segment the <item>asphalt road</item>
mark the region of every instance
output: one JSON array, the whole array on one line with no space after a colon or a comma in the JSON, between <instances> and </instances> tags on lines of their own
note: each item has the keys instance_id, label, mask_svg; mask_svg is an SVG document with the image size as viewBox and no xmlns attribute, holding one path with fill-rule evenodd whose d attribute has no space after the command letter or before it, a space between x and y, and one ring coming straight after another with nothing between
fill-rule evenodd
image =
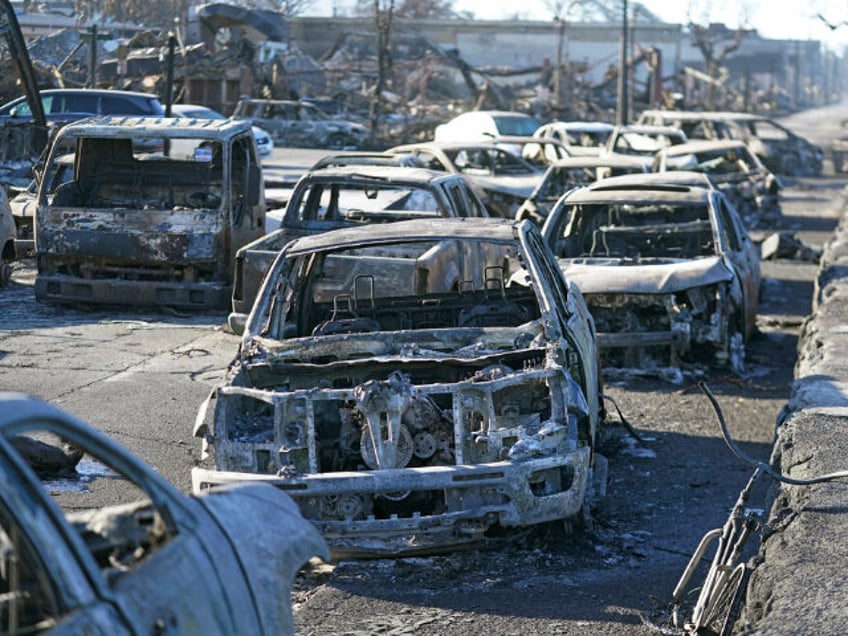
<instances>
[{"instance_id":1,"label":"asphalt road","mask_svg":"<svg viewBox=\"0 0 848 636\"><path fill-rule=\"evenodd\" d=\"M629 371L608 370L605 386L641 439L635 439L613 414L602 446L611 463L608 496L594 514L594 528L567 536L559 526L502 538L486 550L417 559L340 563L308 569L296 582L295 615L299 634L578 634L654 634L656 625L669 625L668 603L674 586L702 534L721 525L751 471L731 455L719 437L715 417L695 383L704 379L716 393L736 439L757 459L769 458L775 420L788 397L799 326L809 311L816 263L794 260L765 263L759 333L749 347L749 372L741 378L716 369L690 369L679 384ZM180 315L51 307L36 303L33 297L34 262L16 263L12 286L0 292L0 388L38 395L95 425L131 449L181 489L190 491L190 469L198 459L199 443L190 434L198 406L223 374L237 347L237 338L224 330L224 314ZM826 242L838 219L843 178L820 178L791 182L785 193L783 230L792 232L811 247ZM267 163L270 170L297 171L297 162L311 161L280 149ZM809 122L810 129L831 119L820 114Z\"/></svg>"}]
</instances>

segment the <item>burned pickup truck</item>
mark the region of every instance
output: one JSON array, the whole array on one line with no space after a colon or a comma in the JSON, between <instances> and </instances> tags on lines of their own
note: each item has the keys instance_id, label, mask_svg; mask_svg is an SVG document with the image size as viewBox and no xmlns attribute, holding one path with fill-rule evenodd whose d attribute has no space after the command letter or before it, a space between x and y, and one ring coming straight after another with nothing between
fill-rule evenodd
<instances>
[{"instance_id":1,"label":"burned pickup truck","mask_svg":"<svg viewBox=\"0 0 848 636\"><path fill-rule=\"evenodd\" d=\"M311 170L301 177L293 190L278 228L239 250L236 256L233 296L233 311L245 313L249 311L266 271L281 248L291 239L341 228L422 218L488 217L487 209L471 187L462 177L422 168L395 166L354 164L335 167L323 167Z\"/></svg>"},{"instance_id":2,"label":"burned pickup truck","mask_svg":"<svg viewBox=\"0 0 848 636\"><path fill-rule=\"evenodd\" d=\"M273 263L244 329L242 343L223 383L213 391L198 415L194 434L204 440L204 462L191 473L195 493L239 481L268 481L293 496L304 516L320 529L336 557L416 554L477 545L495 529L577 518L588 509L594 468L605 464L595 445L604 418L594 327L579 290L565 282L535 223L491 219L441 219L409 221L334 231L289 242Z\"/></svg>"},{"instance_id":3,"label":"burned pickup truck","mask_svg":"<svg viewBox=\"0 0 848 636\"><path fill-rule=\"evenodd\" d=\"M51 141L42 175L56 174L56 164L72 161L73 171L57 188L54 179L41 179L36 206L35 239L37 266L35 293L39 301L67 303L140 305L190 309L226 309L230 303L235 250L264 234L265 208L262 173L249 123L228 121L125 117L99 117L68 124Z\"/></svg>"}]
</instances>

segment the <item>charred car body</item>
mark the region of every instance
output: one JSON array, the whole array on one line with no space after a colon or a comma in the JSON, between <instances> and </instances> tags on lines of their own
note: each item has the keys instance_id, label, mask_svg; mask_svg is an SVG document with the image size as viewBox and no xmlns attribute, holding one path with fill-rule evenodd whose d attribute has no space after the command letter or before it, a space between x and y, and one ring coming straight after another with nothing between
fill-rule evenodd
<instances>
[{"instance_id":1,"label":"charred car body","mask_svg":"<svg viewBox=\"0 0 848 636\"><path fill-rule=\"evenodd\" d=\"M604 362L621 366L678 366L682 361L714 360L738 370L744 366L744 345L755 326L760 277L759 254L736 211L719 190L679 182L661 183L662 174L652 174L640 185L635 175L608 179L569 192L557 204L544 224L543 233L559 260L565 275L580 287L597 326Z\"/></svg>"},{"instance_id":2,"label":"charred car body","mask_svg":"<svg viewBox=\"0 0 848 636\"><path fill-rule=\"evenodd\" d=\"M615 156L620 155L638 158L645 162L646 170L650 170L653 159L656 153L664 148L686 142L687 138L681 129L668 126L631 124L629 125L616 125L610 135L601 156Z\"/></svg>"},{"instance_id":3,"label":"charred car body","mask_svg":"<svg viewBox=\"0 0 848 636\"><path fill-rule=\"evenodd\" d=\"M255 484L211 493L202 497L187 496L113 440L60 410L33 397L0 393L0 554L1 631L5 634L150 634L163 632L217 634L292 634L294 629L291 607L291 584L298 570L312 556L329 557L327 547L314 527L303 519L290 497L267 485Z\"/></svg>"},{"instance_id":4,"label":"charred car body","mask_svg":"<svg viewBox=\"0 0 848 636\"><path fill-rule=\"evenodd\" d=\"M575 156L559 160L548 166L539 183L527 199L523 202L516 214L518 220L529 218L541 226L551 209L564 193L575 187L587 185L600 179L629 174L643 174L647 172L643 160L623 155L610 155L600 156L596 154Z\"/></svg>"},{"instance_id":5,"label":"charred car body","mask_svg":"<svg viewBox=\"0 0 848 636\"><path fill-rule=\"evenodd\" d=\"M542 168L525 160L520 155L522 147L513 142L505 142L503 148L497 140L476 142L426 142L389 147L388 152L415 155L429 168L461 175L469 182L484 202L491 215L512 219L523 202L538 184L542 175ZM525 143L532 143L532 137L524 137Z\"/></svg>"},{"instance_id":6,"label":"charred car body","mask_svg":"<svg viewBox=\"0 0 848 636\"><path fill-rule=\"evenodd\" d=\"M488 213L483 203L463 178L426 169L395 166L349 165L337 167L322 167L309 171L298 180L286 206L279 228L243 247L237 254L234 278L233 311L246 313L251 307L266 271L281 248L292 239L335 229L366 224L383 223L420 218L487 217Z\"/></svg>"},{"instance_id":7,"label":"charred car body","mask_svg":"<svg viewBox=\"0 0 848 636\"><path fill-rule=\"evenodd\" d=\"M53 137L43 174L55 174L54 165L66 161L67 152L73 152L73 177L53 190L52 179L41 180L37 201L35 235L38 272L35 285L36 298L42 301L140 305L185 308L227 308L230 302L235 250L264 233L265 208L261 169L249 124L231 121L120 117L87 119L65 126Z\"/></svg>"},{"instance_id":8,"label":"charred car body","mask_svg":"<svg viewBox=\"0 0 848 636\"><path fill-rule=\"evenodd\" d=\"M600 154L607 147L608 140L614 129L614 125L609 123L589 121L554 121L541 125L533 135L538 137L557 139L565 146L571 156L591 156Z\"/></svg>"},{"instance_id":9,"label":"charred car body","mask_svg":"<svg viewBox=\"0 0 848 636\"><path fill-rule=\"evenodd\" d=\"M436 221L411 221L325 233L290 242L274 262L246 324L240 349L224 381L199 412L195 432L214 455L214 468L197 467L191 475L195 491L239 481L268 481L296 499L305 517L318 526L335 555L396 555L436 551L479 542L488 530L575 517L583 511L596 461L595 440L603 418L593 322L577 289L566 283L534 223L495 219L447 219Z\"/></svg>"},{"instance_id":10,"label":"charred car body","mask_svg":"<svg viewBox=\"0 0 848 636\"><path fill-rule=\"evenodd\" d=\"M368 137L368 129L364 125L328 115L313 104L304 101L242 98L237 104L233 113L233 118L246 120L267 131L278 145L340 149L344 148L357 149L365 145Z\"/></svg>"},{"instance_id":11,"label":"charred car body","mask_svg":"<svg viewBox=\"0 0 848 636\"><path fill-rule=\"evenodd\" d=\"M652 168L655 172L678 171L691 171L706 174L714 185L724 193L742 217L749 228L767 225L773 226L781 219L780 192L782 185L780 181L759 159L744 142L737 140L724 140L710 141L698 140L665 148L656 154Z\"/></svg>"},{"instance_id":12,"label":"charred car body","mask_svg":"<svg viewBox=\"0 0 848 636\"><path fill-rule=\"evenodd\" d=\"M744 141L768 169L780 175L797 176L821 174L824 154L821 148L766 116L732 111L682 111L649 109L642 112L637 121L641 124L663 125L679 127L690 140L701 139L713 140L734 139Z\"/></svg>"}]
</instances>

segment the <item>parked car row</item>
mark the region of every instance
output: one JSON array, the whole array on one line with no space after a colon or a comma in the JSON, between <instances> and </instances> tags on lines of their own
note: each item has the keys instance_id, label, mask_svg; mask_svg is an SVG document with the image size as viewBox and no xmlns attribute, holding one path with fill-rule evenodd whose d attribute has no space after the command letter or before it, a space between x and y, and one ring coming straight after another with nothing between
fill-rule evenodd
<instances>
[{"instance_id":1,"label":"parked car row","mask_svg":"<svg viewBox=\"0 0 848 636\"><path fill-rule=\"evenodd\" d=\"M203 444L201 461L191 474L195 495L219 493L228 484L260 481L288 494L302 517L319 530L334 558L422 554L478 544L500 529L584 519L604 488L605 461L596 444L605 419L602 372L604 365L651 367L715 363L743 370L745 344L754 330L760 277L758 252L737 206L779 196L779 180L737 142L690 142L681 128L643 124L609 129L605 147L596 152L569 154L568 143L515 126L482 139L404 145L381 152L347 152L330 155L305 172L291 192L278 227L264 236L263 198L257 195L258 163L242 140L251 130L246 122L204 122L194 116L168 126L190 140L216 130L221 152L200 143L176 163L149 157L115 141L156 136L155 119L135 119L132 131L109 119L69 126L57 139L78 139L74 161L58 146L48 155L38 195L37 224L63 218L58 209L76 206L76 224L38 233L39 268L53 262L38 299L64 303L65 277L79 274L74 290L99 287L117 268L100 249L94 264L81 264L68 255L81 232L102 228L102 208L134 209L152 184L161 196L184 184L175 210L200 219L214 210L254 233L233 243L232 312L227 323L242 339L223 381L200 408L194 431ZM87 173L93 183L66 199L62 165L77 179ZM212 190L219 159L228 162L232 186ZM151 236L158 223L141 236L123 231L141 246L177 244ZM224 195L243 186L252 211ZM186 171L190 184L174 179L176 167ZM111 177L100 168L108 158L116 171ZM742 192L750 181L763 189Z\"/></svg>"},{"instance_id":2,"label":"parked car row","mask_svg":"<svg viewBox=\"0 0 848 636\"><path fill-rule=\"evenodd\" d=\"M646 174L643 158L612 157L628 176L597 178L599 169L612 170L600 156L559 159L549 169L580 168L587 183L568 184L551 197L542 223L453 212L386 224L387 217L400 219L391 202L407 198L380 194L381 184L404 173L468 182L456 159L463 151L484 150L490 171L503 151L497 138L487 142L434 142L391 149L399 158L413 157L438 171L393 165L384 155L333 155L305 174L295 188L279 233L242 248L241 289L262 280L254 294L236 295L229 323L243 340L223 382L213 390L198 416L194 433L204 441L203 462L191 475L196 493L243 481L265 481L289 492L338 558L413 555L477 544L499 528L534 525L545 521L582 519L603 491L604 460L595 447L599 427L603 425L602 367L607 364L643 367L715 363L742 371L745 345L754 329L760 280L758 251L735 208L705 172L680 171ZM353 219L323 226L313 222L349 197L330 193L351 187L358 195ZM504 165L521 165L516 155Z\"/></svg>"}]
</instances>

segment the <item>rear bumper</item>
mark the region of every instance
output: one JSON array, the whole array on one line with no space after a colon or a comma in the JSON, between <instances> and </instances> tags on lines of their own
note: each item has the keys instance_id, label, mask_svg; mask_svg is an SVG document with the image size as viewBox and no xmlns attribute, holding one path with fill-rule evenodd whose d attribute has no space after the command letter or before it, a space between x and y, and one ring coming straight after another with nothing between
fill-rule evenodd
<instances>
[{"instance_id":1,"label":"rear bumper","mask_svg":"<svg viewBox=\"0 0 848 636\"><path fill-rule=\"evenodd\" d=\"M222 283L182 283L163 281L143 281L96 279L86 279L62 275L38 275L35 282L35 295L37 300L44 302L142 306L163 306L186 309L229 309L231 285Z\"/></svg>"}]
</instances>

